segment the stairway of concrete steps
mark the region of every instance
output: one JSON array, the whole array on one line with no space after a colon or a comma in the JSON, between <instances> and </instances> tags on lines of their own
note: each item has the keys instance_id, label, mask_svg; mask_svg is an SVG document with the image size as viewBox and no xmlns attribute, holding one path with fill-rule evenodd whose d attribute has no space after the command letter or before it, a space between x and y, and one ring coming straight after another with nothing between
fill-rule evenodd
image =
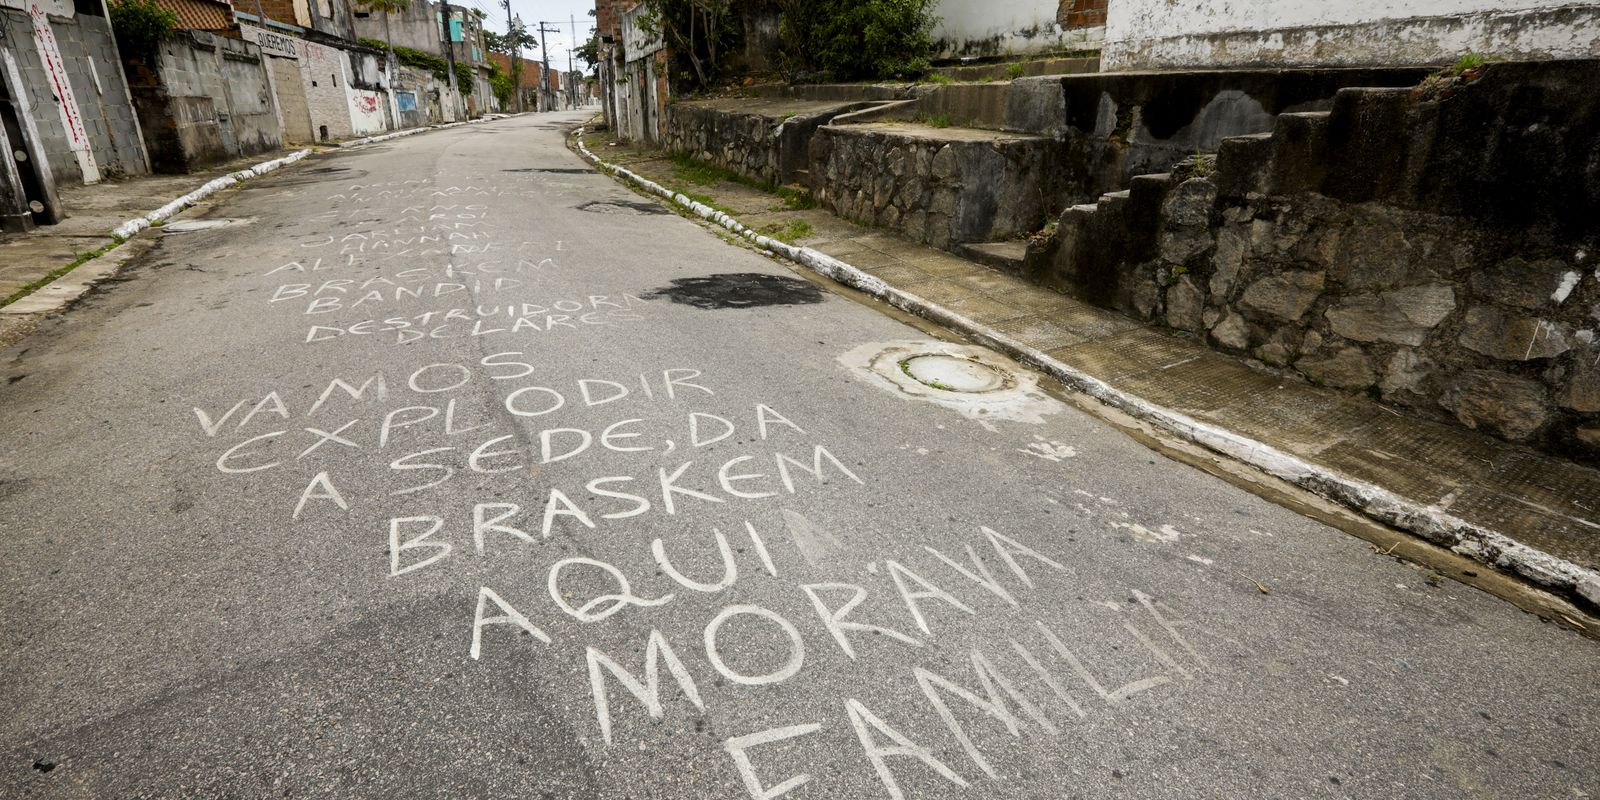
<instances>
[{"instance_id":1,"label":"stairway of concrete steps","mask_svg":"<svg viewBox=\"0 0 1600 800\"><path fill-rule=\"evenodd\" d=\"M973 259L1038 283L1100 301L1106 275L1096 274L1110 261L1121 263L1154 258L1160 229L1160 209L1173 188L1202 169L1225 193L1238 195L1266 188L1265 182L1274 181L1274 164L1317 165L1333 111L1279 113L1272 131L1224 138L1215 153L1200 153L1180 163L1175 171L1132 176L1127 189L1105 193L1095 202L1068 206L1061 214L1051 235L999 245L984 243L963 245L959 252L969 257L983 251L1004 253L1003 257ZM1276 189L1312 188L1284 186L1279 174ZM1309 170L1318 175L1326 173L1325 166Z\"/></svg>"}]
</instances>

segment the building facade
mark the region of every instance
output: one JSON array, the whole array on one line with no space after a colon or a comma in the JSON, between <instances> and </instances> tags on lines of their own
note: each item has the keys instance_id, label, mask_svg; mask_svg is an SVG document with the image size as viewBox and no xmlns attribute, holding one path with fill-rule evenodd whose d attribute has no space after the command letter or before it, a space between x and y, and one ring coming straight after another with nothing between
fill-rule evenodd
<instances>
[{"instance_id":1,"label":"building facade","mask_svg":"<svg viewBox=\"0 0 1600 800\"><path fill-rule=\"evenodd\" d=\"M1226 4L1203 0L1111 0L1107 9L1103 70L1126 70L1214 67L1353 66L1450 63L1466 53L1484 53L1510 60L1538 60L1600 57L1600 3L1563 0L1398 0L1382 3L1329 3L1316 0L1238 0Z\"/></svg>"}]
</instances>

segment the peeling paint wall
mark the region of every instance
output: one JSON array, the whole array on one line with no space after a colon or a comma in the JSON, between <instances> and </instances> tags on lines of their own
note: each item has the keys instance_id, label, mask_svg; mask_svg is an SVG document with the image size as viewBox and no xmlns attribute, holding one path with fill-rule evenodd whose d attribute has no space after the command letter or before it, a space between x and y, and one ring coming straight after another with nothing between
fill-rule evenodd
<instances>
[{"instance_id":1,"label":"peeling paint wall","mask_svg":"<svg viewBox=\"0 0 1600 800\"><path fill-rule=\"evenodd\" d=\"M1450 63L1468 51L1521 60L1600 57L1600 3L1541 0L1381 0L1369 3L1329 3L1318 0L1236 0L1227 4L1204 0L1114 0L1109 5L1102 56L1103 70L1125 70L1182 67L1416 64Z\"/></svg>"},{"instance_id":2,"label":"peeling paint wall","mask_svg":"<svg viewBox=\"0 0 1600 800\"><path fill-rule=\"evenodd\" d=\"M941 19L933 33L939 47L940 58L985 57L1030 54L1094 48L1098 46L1104 31L1104 26L1070 27L1063 14L1063 4L1057 0L939 0L933 13Z\"/></svg>"}]
</instances>

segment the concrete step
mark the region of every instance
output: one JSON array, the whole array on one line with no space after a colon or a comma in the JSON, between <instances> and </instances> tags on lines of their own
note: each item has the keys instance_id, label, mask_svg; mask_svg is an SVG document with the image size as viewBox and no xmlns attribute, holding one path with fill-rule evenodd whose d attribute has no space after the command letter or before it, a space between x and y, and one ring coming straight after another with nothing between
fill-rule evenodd
<instances>
[{"instance_id":1,"label":"concrete step","mask_svg":"<svg viewBox=\"0 0 1600 800\"><path fill-rule=\"evenodd\" d=\"M975 262L1014 275L1023 274L1028 258L1028 241L1015 239L995 242L980 242L959 244L955 248L956 254Z\"/></svg>"}]
</instances>

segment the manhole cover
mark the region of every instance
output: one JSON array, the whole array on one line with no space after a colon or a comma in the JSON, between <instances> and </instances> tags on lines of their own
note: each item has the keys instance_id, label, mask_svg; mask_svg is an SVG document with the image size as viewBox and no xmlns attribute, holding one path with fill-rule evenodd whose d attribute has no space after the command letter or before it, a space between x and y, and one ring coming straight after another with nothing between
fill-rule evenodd
<instances>
[{"instance_id":1,"label":"manhole cover","mask_svg":"<svg viewBox=\"0 0 1600 800\"><path fill-rule=\"evenodd\" d=\"M1008 382L1006 375L995 368L969 359L943 354L918 355L901 361L900 365L907 375L925 385L944 391L974 393L990 392L1005 388Z\"/></svg>"},{"instance_id":2,"label":"manhole cover","mask_svg":"<svg viewBox=\"0 0 1600 800\"><path fill-rule=\"evenodd\" d=\"M948 342L923 340L862 344L840 356L839 361L859 377L902 396L928 402L948 408L988 426L993 419L1037 423L1064 406L1039 389L1037 374L985 348Z\"/></svg>"}]
</instances>

